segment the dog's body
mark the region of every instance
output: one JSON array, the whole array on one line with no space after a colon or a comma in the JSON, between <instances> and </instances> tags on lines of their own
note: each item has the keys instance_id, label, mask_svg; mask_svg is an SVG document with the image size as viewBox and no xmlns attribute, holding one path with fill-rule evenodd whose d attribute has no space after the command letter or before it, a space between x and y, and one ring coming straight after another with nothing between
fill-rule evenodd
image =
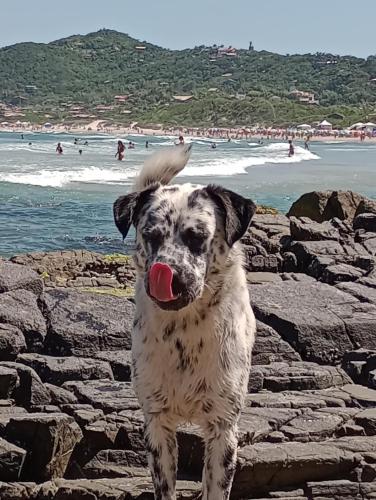
<instances>
[{"instance_id":1,"label":"dog's body","mask_svg":"<svg viewBox=\"0 0 376 500\"><path fill-rule=\"evenodd\" d=\"M115 222L125 236L132 221L137 229L135 263L138 273L136 296L136 312L132 345L134 386L145 416L145 436L157 500L175 500L177 450L175 434L177 425L187 421L200 425L204 432L206 444L205 468L203 475L203 500L225 500L229 498L236 463L237 433L237 422L247 388L251 352L255 331L255 319L250 305L241 249L236 242L245 232L255 209L253 203L217 186L200 187L189 184L165 187L154 182L167 183L186 163L187 150L173 152L167 157L156 158L154 172L151 161L140 175L138 182L138 192L119 199L114 206Z\"/></svg>"}]
</instances>

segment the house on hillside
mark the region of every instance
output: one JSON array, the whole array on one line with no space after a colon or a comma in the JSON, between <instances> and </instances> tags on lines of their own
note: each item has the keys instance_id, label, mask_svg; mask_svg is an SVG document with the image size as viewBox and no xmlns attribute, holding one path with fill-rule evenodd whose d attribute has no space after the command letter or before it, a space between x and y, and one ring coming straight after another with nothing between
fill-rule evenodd
<instances>
[{"instance_id":1,"label":"house on hillside","mask_svg":"<svg viewBox=\"0 0 376 500\"><path fill-rule=\"evenodd\" d=\"M191 95L187 95L183 96L173 96L173 98L176 102L180 102L182 103L187 102L193 99L193 96Z\"/></svg>"},{"instance_id":2,"label":"house on hillside","mask_svg":"<svg viewBox=\"0 0 376 500\"><path fill-rule=\"evenodd\" d=\"M119 104L123 103L127 101L129 97L129 95L118 95L114 96L115 101Z\"/></svg>"},{"instance_id":3,"label":"house on hillside","mask_svg":"<svg viewBox=\"0 0 376 500\"><path fill-rule=\"evenodd\" d=\"M300 91L300 90L295 89L290 92L290 97L299 102L303 104L307 104L318 105L319 101L315 99L315 94L311 92Z\"/></svg>"}]
</instances>

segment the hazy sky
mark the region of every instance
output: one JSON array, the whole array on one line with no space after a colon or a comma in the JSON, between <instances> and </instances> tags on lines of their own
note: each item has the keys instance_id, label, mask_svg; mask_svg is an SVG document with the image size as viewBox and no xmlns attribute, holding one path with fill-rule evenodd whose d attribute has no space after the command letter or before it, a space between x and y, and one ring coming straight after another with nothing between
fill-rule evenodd
<instances>
[{"instance_id":1,"label":"hazy sky","mask_svg":"<svg viewBox=\"0 0 376 500\"><path fill-rule=\"evenodd\" d=\"M0 0L0 47L23 41L47 42L73 34L82 34L105 27L125 32L137 38L171 48L184 48L202 44L222 43L245 48L252 40L256 49L264 49L281 53L301 53L323 51L339 54L350 54L364 57L376 53L376 0L310 0L149 0Z\"/></svg>"}]
</instances>

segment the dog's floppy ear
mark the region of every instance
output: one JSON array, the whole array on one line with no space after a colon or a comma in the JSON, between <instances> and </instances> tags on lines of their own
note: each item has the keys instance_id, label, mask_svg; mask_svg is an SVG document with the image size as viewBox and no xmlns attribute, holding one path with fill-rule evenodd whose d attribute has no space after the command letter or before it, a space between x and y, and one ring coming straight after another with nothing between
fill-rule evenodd
<instances>
[{"instance_id":1,"label":"dog's floppy ear","mask_svg":"<svg viewBox=\"0 0 376 500\"><path fill-rule=\"evenodd\" d=\"M224 218L225 238L227 243L230 247L244 235L247 230L251 220L256 211L256 206L252 201L241 196L232 191L216 185L209 185L204 189L215 202L222 213Z\"/></svg>"},{"instance_id":2,"label":"dog's floppy ear","mask_svg":"<svg viewBox=\"0 0 376 500\"><path fill-rule=\"evenodd\" d=\"M137 223L137 217L141 209L150 198L151 194L158 188L157 184L148 189L140 192L133 192L127 195L119 197L115 202L113 206L113 211L115 223L118 229L124 238L127 236L130 226Z\"/></svg>"}]
</instances>

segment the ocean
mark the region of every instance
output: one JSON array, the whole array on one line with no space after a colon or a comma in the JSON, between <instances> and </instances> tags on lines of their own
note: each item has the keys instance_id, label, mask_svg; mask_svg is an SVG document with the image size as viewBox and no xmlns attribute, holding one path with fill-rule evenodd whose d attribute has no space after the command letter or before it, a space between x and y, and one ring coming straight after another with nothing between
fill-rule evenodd
<instances>
[{"instance_id":1,"label":"ocean","mask_svg":"<svg viewBox=\"0 0 376 500\"><path fill-rule=\"evenodd\" d=\"M173 147L176 138L167 136L132 136L120 137L105 135L80 135L78 145L73 144L75 136L69 134L25 133L23 140L20 133L0 133L0 255L7 256L25 252L83 248L104 253L127 251L131 245L132 233L124 246L113 222L111 205L118 196L129 192L133 179L146 157L162 147ZM287 158L288 146L285 142L267 141L259 145L257 141L235 140L229 143L225 140L186 137L186 141L193 143L192 158L182 174L177 178L177 182L218 183L251 198L257 203L270 205L284 212L303 193L314 190L350 189L376 199L376 143L311 142L311 151L305 151L302 143L295 142L295 157ZM135 149L127 150L125 159L122 163L115 159L118 138L135 143ZM55 151L58 141L62 144L65 153L59 157ZM209 147L213 141L217 144L216 150ZM150 148L145 148L145 141L149 141Z\"/></svg>"}]
</instances>

